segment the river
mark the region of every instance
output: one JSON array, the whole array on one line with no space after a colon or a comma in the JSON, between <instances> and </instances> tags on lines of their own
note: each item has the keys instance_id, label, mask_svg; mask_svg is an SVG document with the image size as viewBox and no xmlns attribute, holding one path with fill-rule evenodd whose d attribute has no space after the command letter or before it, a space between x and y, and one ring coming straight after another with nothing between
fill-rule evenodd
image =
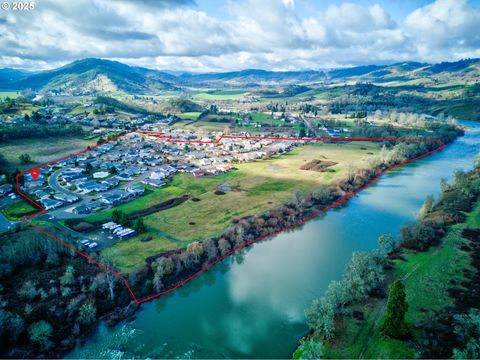
<instances>
[{"instance_id":1,"label":"river","mask_svg":"<svg viewBox=\"0 0 480 360\"><path fill-rule=\"evenodd\" d=\"M387 173L374 185L350 200L348 206L331 211L301 227L254 245L211 269L172 293L143 305L135 320L110 328L102 324L95 335L82 346L78 346L67 356L71 358L223 358L290 358L299 340L307 331L303 311L316 298L322 295L331 280L339 279L354 251L371 250L377 246L376 239L383 232L391 232L396 236L403 223L414 219L426 196L430 194L438 197L441 178L451 180L456 169L471 169L475 156L480 150L480 123L461 122L471 128L465 135L438 153Z\"/></svg>"}]
</instances>

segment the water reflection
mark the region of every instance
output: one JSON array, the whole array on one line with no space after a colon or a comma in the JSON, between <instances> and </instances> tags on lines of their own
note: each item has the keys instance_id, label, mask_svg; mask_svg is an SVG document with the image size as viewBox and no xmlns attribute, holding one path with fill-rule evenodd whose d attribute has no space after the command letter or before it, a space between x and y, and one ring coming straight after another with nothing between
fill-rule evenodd
<instances>
[{"instance_id":1,"label":"water reflection","mask_svg":"<svg viewBox=\"0 0 480 360\"><path fill-rule=\"evenodd\" d=\"M299 338L306 330L302 311L315 298L322 295L329 282L340 277L353 251L368 250L376 247L376 238L383 232L397 233L402 224L413 219L427 195L439 193L441 178L451 179L456 168L470 168L480 147L480 127L474 123L475 129L439 153L384 175L379 182L351 200L348 206L328 212L322 218L307 223L303 227L261 242L222 262L173 293L146 304L134 322L111 329L102 327L96 336L69 355L77 358L102 357L106 354L127 358L134 357L181 357L212 358L227 357L290 358Z\"/></svg>"}]
</instances>

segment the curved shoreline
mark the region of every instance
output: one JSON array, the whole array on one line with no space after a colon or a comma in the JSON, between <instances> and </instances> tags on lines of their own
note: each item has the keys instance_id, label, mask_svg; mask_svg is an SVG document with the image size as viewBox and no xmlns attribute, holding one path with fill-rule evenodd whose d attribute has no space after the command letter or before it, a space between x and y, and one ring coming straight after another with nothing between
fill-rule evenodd
<instances>
[{"instance_id":1,"label":"curved shoreline","mask_svg":"<svg viewBox=\"0 0 480 360\"><path fill-rule=\"evenodd\" d=\"M124 284L133 298L136 304L140 304L159 297L173 291L207 270L220 261L245 247L254 243L273 236L302 225L331 209L339 206L377 181L381 175L390 170L423 158L443 149L447 145L441 140L437 139L415 138L334 138L327 137L315 138L261 137L263 136L237 136L223 135L214 141L183 140L165 136L161 133L155 132L135 131L142 134L152 135L167 142L185 142L207 144L217 144L225 138L230 138L287 141L317 142L330 141L401 141L418 143L435 144L438 146L426 152L396 164L377 169L370 169L366 176L365 183L361 183L359 187L352 191L347 192L338 198L334 198L334 202L318 211L309 214L310 208L307 212L307 217L272 232L255 237L235 247L215 260L209 263L193 273L185 274L186 278L174 285L164 290L153 295L138 299L125 277L89 256L37 226L29 221L29 219L48 212L42 206L21 192L19 184L19 177L28 173L18 174L16 178L16 189L18 193L36 206L42 211L21 219L28 225L34 228L105 270L119 278ZM113 141L132 132L126 132L93 147L67 156L61 159L39 166L40 168L54 164L66 159L85 153L108 142Z\"/></svg>"}]
</instances>

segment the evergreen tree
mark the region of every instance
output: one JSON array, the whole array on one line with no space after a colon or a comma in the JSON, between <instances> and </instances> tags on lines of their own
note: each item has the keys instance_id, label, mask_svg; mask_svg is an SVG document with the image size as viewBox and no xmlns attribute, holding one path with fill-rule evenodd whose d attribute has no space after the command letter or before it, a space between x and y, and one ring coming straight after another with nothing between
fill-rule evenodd
<instances>
[{"instance_id":1,"label":"evergreen tree","mask_svg":"<svg viewBox=\"0 0 480 360\"><path fill-rule=\"evenodd\" d=\"M405 315L408 309L408 304L406 300L405 287L401 280L397 279L391 285L389 289L389 294L387 303L387 307L382 327L382 331L384 335L396 338L400 338L404 336L408 333L408 325L405 320Z\"/></svg>"},{"instance_id":2,"label":"evergreen tree","mask_svg":"<svg viewBox=\"0 0 480 360\"><path fill-rule=\"evenodd\" d=\"M126 227L131 227L132 225L132 223L128 215L124 213L122 213L120 219L120 224Z\"/></svg>"},{"instance_id":3,"label":"evergreen tree","mask_svg":"<svg viewBox=\"0 0 480 360\"><path fill-rule=\"evenodd\" d=\"M22 153L19 157L19 159L22 163L27 164L31 162L31 156L27 153L23 154Z\"/></svg>"},{"instance_id":4,"label":"evergreen tree","mask_svg":"<svg viewBox=\"0 0 480 360\"><path fill-rule=\"evenodd\" d=\"M299 133L299 137L304 138L302 137L306 137L306 131L304 126L303 125L300 129Z\"/></svg>"},{"instance_id":5,"label":"evergreen tree","mask_svg":"<svg viewBox=\"0 0 480 360\"><path fill-rule=\"evenodd\" d=\"M144 223L142 218L138 218L135 223L133 227L134 231L135 229L139 234L144 233L147 231L147 228L145 224Z\"/></svg>"},{"instance_id":6,"label":"evergreen tree","mask_svg":"<svg viewBox=\"0 0 480 360\"><path fill-rule=\"evenodd\" d=\"M120 210L114 209L112 215L112 221L118 224L121 221L122 213Z\"/></svg>"}]
</instances>

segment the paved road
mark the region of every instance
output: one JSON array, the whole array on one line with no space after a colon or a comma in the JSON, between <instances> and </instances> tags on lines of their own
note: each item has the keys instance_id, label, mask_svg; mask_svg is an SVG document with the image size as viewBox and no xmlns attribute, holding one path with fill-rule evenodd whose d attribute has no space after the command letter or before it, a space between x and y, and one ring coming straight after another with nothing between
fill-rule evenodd
<instances>
[{"instance_id":1,"label":"paved road","mask_svg":"<svg viewBox=\"0 0 480 360\"><path fill-rule=\"evenodd\" d=\"M58 177L64 169L60 169L56 171L48 178L48 182L49 186L57 192L63 193L67 195L74 196L78 196L76 197L82 198L83 196L75 192L70 191L61 186L58 181Z\"/></svg>"}]
</instances>

